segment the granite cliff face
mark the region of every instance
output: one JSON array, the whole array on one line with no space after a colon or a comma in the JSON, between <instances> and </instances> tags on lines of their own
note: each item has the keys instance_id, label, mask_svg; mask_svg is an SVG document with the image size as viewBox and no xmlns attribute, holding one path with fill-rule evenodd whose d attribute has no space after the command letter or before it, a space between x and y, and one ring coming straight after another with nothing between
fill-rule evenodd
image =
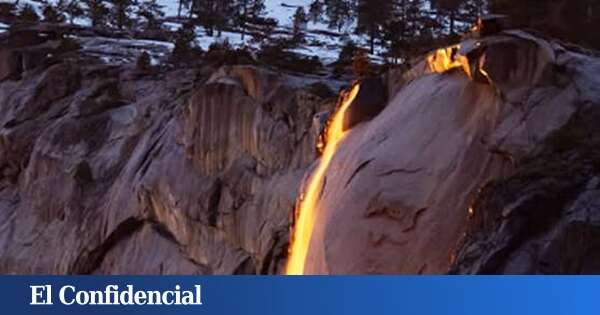
<instances>
[{"instance_id":1,"label":"granite cliff face","mask_svg":"<svg viewBox=\"0 0 600 315\"><path fill-rule=\"evenodd\" d=\"M295 210L318 160L316 142L327 113L337 105L330 95L345 83L307 76L294 76L250 66L199 67L141 73L131 62L106 60L93 45L105 41L92 38L77 38L81 49L70 40L29 32L0 38L0 273L99 274L275 274L283 272ZM347 117L347 131L326 172L316 208L317 217L305 270L309 273L590 273L600 271L598 220L599 144L600 58L588 52L529 33L514 31L462 42L459 53L468 57L469 68L437 69L424 61L406 73L388 75L384 82L363 84L371 89L356 97L363 104L376 104L378 109L360 108ZM379 108L382 95L390 95L385 108Z\"/></svg>"},{"instance_id":2,"label":"granite cliff face","mask_svg":"<svg viewBox=\"0 0 600 315\"><path fill-rule=\"evenodd\" d=\"M486 37L466 40L458 46L438 51L400 78L389 104L378 116L353 128L339 145L321 184L320 198L313 209L316 217L303 272L315 274L475 273L565 273L598 272L598 232L596 199L597 181L597 129L592 122L599 112L600 96L600 58L557 42L520 31L507 31Z\"/></svg>"},{"instance_id":3,"label":"granite cliff face","mask_svg":"<svg viewBox=\"0 0 600 315\"><path fill-rule=\"evenodd\" d=\"M237 66L215 69L210 67L145 74L137 71L134 65L102 62L99 58L77 51L54 49L50 57L45 50L37 65L3 68L0 86L0 166L1 170L0 217L0 273L87 274L91 273L132 274L205 274L278 273L287 250L289 220L304 172L316 156L315 144L319 126L312 123L314 114L335 105L312 91L315 79L293 77L249 66ZM38 44L60 46L63 41L45 40L33 35L29 43L21 37L3 38L3 57L24 60L34 57L29 52L39 50ZM16 65L10 60L4 59L5 64Z\"/></svg>"}]
</instances>

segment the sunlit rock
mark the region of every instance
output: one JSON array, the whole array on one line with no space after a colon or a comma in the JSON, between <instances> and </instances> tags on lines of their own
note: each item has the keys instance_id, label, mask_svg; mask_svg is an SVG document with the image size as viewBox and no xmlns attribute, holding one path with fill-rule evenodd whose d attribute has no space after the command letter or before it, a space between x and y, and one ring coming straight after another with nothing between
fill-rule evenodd
<instances>
[{"instance_id":1,"label":"sunlit rock","mask_svg":"<svg viewBox=\"0 0 600 315\"><path fill-rule=\"evenodd\" d=\"M392 98L384 110L372 120L353 127L340 143L323 177L320 196L314 206L316 216L304 269L304 273L315 274L446 273L453 267L457 250L466 232L468 219L486 213L487 209L472 206L483 186L516 173L521 162L550 140L555 131L562 129L578 112L600 104L600 94L591 82L598 82L598 76L590 77L600 64L598 58L567 50L559 44L521 32L508 32L482 39L475 61L467 60L469 64L476 64L472 71L481 71L490 80L482 83L465 70L458 46L440 50L426 58L430 72L422 71L422 63L411 73L416 74ZM470 264L467 258L460 266L471 273L480 270ZM524 270L509 269L483 269L494 272ZM530 221L524 231L538 223ZM515 189L513 199L520 193Z\"/></svg>"}]
</instances>

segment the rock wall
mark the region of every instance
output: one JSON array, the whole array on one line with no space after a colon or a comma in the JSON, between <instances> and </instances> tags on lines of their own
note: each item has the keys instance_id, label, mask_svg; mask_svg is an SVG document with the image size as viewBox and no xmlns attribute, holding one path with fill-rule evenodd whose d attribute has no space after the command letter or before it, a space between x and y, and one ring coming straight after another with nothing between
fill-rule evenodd
<instances>
[{"instance_id":1,"label":"rock wall","mask_svg":"<svg viewBox=\"0 0 600 315\"><path fill-rule=\"evenodd\" d=\"M298 77L249 66L209 67L141 72L128 63L134 56L104 60L94 38L82 40L83 50L62 39L29 35L0 37L0 274L280 274L286 257L293 210L299 199L302 187L315 165L318 134L334 104L329 98L342 83L311 77ZM434 74L424 60L408 72L388 74L386 88L378 81L360 103L376 105L376 109L360 107L348 124L349 130L324 178L306 270L317 274L444 273L594 273L600 271L597 212L599 149L600 59L592 53L523 32L511 31L461 43L460 51L470 58L470 77L459 68ZM366 96L389 94L390 100L381 113L380 102Z\"/></svg>"},{"instance_id":2,"label":"rock wall","mask_svg":"<svg viewBox=\"0 0 600 315\"><path fill-rule=\"evenodd\" d=\"M516 31L508 32L464 43L480 49L472 62L485 80L475 80L460 68L433 74L423 63L404 75L404 84L380 115L353 128L340 146L327 172L317 209L318 213L305 269L310 274L336 274L445 273L453 269L458 273L480 272L503 273L538 271L535 267L525 268L524 252L542 243L554 241L552 256L544 260L563 267L561 260L591 263L598 269L597 258L583 259L592 248L581 251L582 245L574 249L577 259L565 258L558 248L566 247L585 230L595 234L595 223L569 234L575 225L587 215L593 217L589 209L594 202L584 187L596 187L593 173L583 166L572 180L557 179L554 174L524 183L502 180L522 173L525 161L544 148L556 154L547 144L557 131L563 130L574 117L599 105L599 58L565 49L561 44ZM538 187L544 195L562 199L549 210L543 207L526 209L538 199ZM520 206L524 208L514 219L499 215ZM542 236L535 234L551 216L555 224L544 227ZM484 228L466 228L481 220ZM480 192L491 181L502 181ZM583 154L583 147L572 147L573 151ZM569 176L569 170L561 170L561 176ZM561 272L561 268L549 268L550 272ZM570 206L580 210L571 214ZM546 181L561 181L554 186ZM597 269L583 268L578 271L592 271ZM551 204L554 199L549 198L544 205ZM585 129L594 134L595 127ZM575 189L577 193L560 189Z\"/></svg>"},{"instance_id":3,"label":"rock wall","mask_svg":"<svg viewBox=\"0 0 600 315\"><path fill-rule=\"evenodd\" d=\"M16 69L0 83L0 273L88 274L199 274L278 273L286 256L290 216L306 169L315 157L316 128L313 124L313 115L334 105L313 93L307 85L314 80L303 80L252 67L203 68L141 74L130 65L106 64L95 57L73 52L56 56L44 64L28 69Z\"/></svg>"}]
</instances>

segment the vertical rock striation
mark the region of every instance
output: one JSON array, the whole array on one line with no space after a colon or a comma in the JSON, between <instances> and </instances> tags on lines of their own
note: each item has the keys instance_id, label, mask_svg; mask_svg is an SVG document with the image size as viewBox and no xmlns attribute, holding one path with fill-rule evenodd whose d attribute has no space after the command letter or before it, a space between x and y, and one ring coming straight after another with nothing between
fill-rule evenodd
<instances>
[{"instance_id":1,"label":"vertical rock striation","mask_svg":"<svg viewBox=\"0 0 600 315\"><path fill-rule=\"evenodd\" d=\"M140 75L130 65L104 64L96 57L77 52L56 53L52 60L30 69L15 69L0 82L0 226L0 273L89 274L200 274L279 273L286 255L290 216L306 169L315 158L316 129L313 125L313 115L332 105L312 92L306 80L253 67L202 68L158 73L154 76ZM0 54L0 62L10 63L11 54ZM5 38L2 47L10 47L11 41Z\"/></svg>"}]
</instances>

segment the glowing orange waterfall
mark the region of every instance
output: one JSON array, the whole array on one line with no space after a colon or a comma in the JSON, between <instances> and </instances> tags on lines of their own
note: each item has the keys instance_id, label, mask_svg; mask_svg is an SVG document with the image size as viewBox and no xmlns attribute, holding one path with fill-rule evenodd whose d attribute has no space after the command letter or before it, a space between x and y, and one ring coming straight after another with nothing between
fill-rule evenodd
<instances>
[{"instance_id":1,"label":"glowing orange waterfall","mask_svg":"<svg viewBox=\"0 0 600 315\"><path fill-rule=\"evenodd\" d=\"M344 115L346 110L358 94L360 88L357 83L350 92L343 93L341 99L341 105L334 115L326 131L326 144L321 158L317 167L308 183L304 197L300 202L287 263L285 273L288 275L299 275L304 274L305 263L316 217L316 207L324 176L337 149L338 144L344 137L343 125Z\"/></svg>"},{"instance_id":2,"label":"glowing orange waterfall","mask_svg":"<svg viewBox=\"0 0 600 315\"><path fill-rule=\"evenodd\" d=\"M460 49L460 45L455 45L448 47L439 49L434 52L427 57L427 62L431 71L438 73L443 73L449 70L462 67L465 73L470 77L472 76L469 61L466 57L459 54L458 52Z\"/></svg>"}]
</instances>

